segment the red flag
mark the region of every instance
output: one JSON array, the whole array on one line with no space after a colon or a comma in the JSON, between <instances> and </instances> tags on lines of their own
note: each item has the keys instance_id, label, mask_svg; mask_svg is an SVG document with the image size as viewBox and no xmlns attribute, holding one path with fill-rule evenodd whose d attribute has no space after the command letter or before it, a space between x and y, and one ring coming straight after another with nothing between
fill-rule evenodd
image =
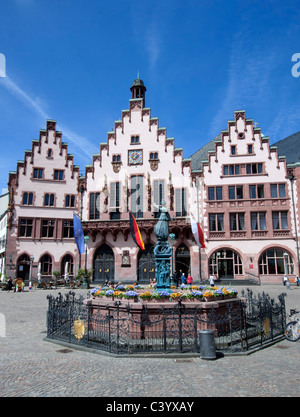
<instances>
[{"instance_id":1,"label":"red flag","mask_svg":"<svg viewBox=\"0 0 300 417\"><path fill-rule=\"evenodd\" d=\"M192 213L190 213L190 218L192 231L194 236L197 243L200 248L205 248L205 244L203 232L199 224Z\"/></svg>"},{"instance_id":2,"label":"red flag","mask_svg":"<svg viewBox=\"0 0 300 417\"><path fill-rule=\"evenodd\" d=\"M135 218L131 212L129 210L130 222L130 226L131 234L135 243L139 246L141 250L145 250L145 246L143 241L141 235L138 225Z\"/></svg>"}]
</instances>

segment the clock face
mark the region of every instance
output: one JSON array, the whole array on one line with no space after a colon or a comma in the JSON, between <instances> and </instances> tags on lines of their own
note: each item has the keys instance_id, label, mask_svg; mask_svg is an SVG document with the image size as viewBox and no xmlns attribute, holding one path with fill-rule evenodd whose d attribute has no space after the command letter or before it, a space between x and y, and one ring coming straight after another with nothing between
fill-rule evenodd
<instances>
[{"instance_id":1,"label":"clock face","mask_svg":"<svg viewBox=\"0 0 300 417\"><path fill-rule=\"evenodd\" d=\"M142 150L131 150L128 155L129 157L129 164L142 164Z\"/></svg>"}]
</instances>

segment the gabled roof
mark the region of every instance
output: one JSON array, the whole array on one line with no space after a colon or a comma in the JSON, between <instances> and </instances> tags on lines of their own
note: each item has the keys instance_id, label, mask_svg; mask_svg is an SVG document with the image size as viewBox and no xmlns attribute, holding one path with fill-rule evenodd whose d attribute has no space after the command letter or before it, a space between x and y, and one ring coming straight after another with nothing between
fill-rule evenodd
<instances>
[{"instance_id":1,"label":"gabled roof","mask_svg":"<svg viewBox=\"0 0 300 417\"><path fill-rule=\"evenodd\" d=\"M211 151L215 151L215 142L221 140L221 134L209 142L193 154L191 156L191 170L194 171L202 170L202 166L201 162L203 161L207 161L208 159L208 153Z\"/></svg>"},{"instance_id":2,"label":"gabled roof","mask_svg":"<svg viewBox=\"0 0 300 417\"><path fill-rule=\"evenodd\" d=\"M278 156L285 156L286 158L286 163L289 164L300 162L300 131L296 133L291 135L286 138L279 141L273 144L272 145L272 146L276 146L278 151Z\"/></svg>"}]
</instances>

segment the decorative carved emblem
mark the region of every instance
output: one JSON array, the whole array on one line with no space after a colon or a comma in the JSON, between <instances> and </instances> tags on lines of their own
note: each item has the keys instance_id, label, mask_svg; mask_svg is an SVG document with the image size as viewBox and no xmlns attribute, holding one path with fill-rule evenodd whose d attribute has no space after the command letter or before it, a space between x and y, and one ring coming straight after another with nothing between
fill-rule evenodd
<instances>
[{"instance_id":1,"label":"decorative carved emblem","mask_svg":"<svg viewBox=\"0 0 300 417\"><path fill-rule=\"evenodd\" d=\"M80 318L78 318L78 319L74 321L74 336L78 339L76 340L81 340L83 337L85 333L85 324L83 320L82 322Z\"/></svg>"},{"instance_id":2,"label":"decorative carved emblem","mask_svg":"<svg viewBox=\"0 0 300 417\"><path fill-rule=\"evenodd\" d=\"M150 161L150 166L151 170L156 171L158 168L158 160L153 160L155 161Z\"/></svg>"},{"instance_id":3,"label":"decorative carved emblem","mask_svg":"<svg viewBox=\"0 0 300 417\"><path fill-rule=\"evenodd\" d=\"M121 163L112 163L113 167L113 171L116 173L117 173L119 172L121 167Z\"/></svg>"}]
</instances>

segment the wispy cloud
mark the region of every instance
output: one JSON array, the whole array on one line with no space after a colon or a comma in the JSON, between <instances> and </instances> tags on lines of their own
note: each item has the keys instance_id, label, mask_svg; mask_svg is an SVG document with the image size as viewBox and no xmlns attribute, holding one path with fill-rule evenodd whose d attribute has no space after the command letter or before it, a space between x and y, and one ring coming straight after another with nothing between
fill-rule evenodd
<instances>
[{"instance_id":1,"label":"wispy cloud","mask_svg":"<svg viewBox=\"0 0 300 417\"><path fill-rule=\"evenodd\" d=\"M159 31L157 26L153 21L147 29L145 34L146 48L148 55L149 65L151 70L154 70L156 66L157 62L159 58L161 46L161 39L159 33Z\"/></svg>"},{"instance_id":2,"label":"wispy cloud","mask_svg":"<svg viewBox=\"0 0 300 417\"><path fill-rule=\"evenodd\" d=\"M15 82L8 76L4 78L0 78L0 84L4 87L13 95L31 109L42 118L46 121L46 120L51 118L48 114L43 107L39 98L34 99L27 93ZM58 129L62 131L63 137L67 138L70 143L81 152L81 157L87 161L91 160L92 154L97 151L96 146L87 138L77 134L62 124L58 123Z\"/></svg>"},{"instance_id":3,"label":"wispy cloud","mask_svg":"<svg viewBox=\"0 0 300 417\"><path fill-rule=\"evenodd\" d=\"M263 51L253 44L252 50L248 48L247 39L243 36L243 32L238 32L234 37L232 44L227 76L227 85L224 90L224 94L221 99L219 108L212 120L210 125L209 134L212 138L221 132L219 131L227 128L227 120L232 119L234 110L246 109L245 106L255 103L260 104L267 103L270 96L271 88L270 81L276 58L276 52L273 47L267 47ZM251 115L246 116L251 118Z\"/></svg>"}]
</instances>

